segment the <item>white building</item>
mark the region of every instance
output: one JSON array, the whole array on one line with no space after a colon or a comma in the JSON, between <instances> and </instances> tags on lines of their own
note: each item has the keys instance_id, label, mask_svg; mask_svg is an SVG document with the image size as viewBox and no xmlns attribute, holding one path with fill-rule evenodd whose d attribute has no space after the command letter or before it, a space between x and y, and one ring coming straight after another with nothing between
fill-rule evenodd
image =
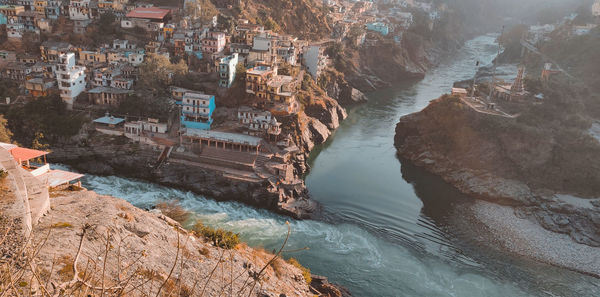
<instances>
[{"instance_id":1,"label":"white building","mask_svg":"<svg viewBox=\"0 0 600 297\"><path fill-rule=\"evenodd\" d=\"M72 20L86 20L90 19L90 0L71 0L69 6L69 18Z\"/></svg>"},{"instance_id":2,"label":"white building","mask_svg":"<svg viewBox=\"0 0 600 297\"><path fill-rule=\"evenodd\" d=\"M278 136L281 132L281 125L273 115L268 111L263 111L255 110L247 106L243 106L238 109L238 119L240 123L245 125L248 130L248 134L253 135L260 135L262 134L272 136Z\"/></svg>"},{"instance_id":3,"label":"white building","mask_svg":"<svg viewBox=\"0 0 600 297\"><path fill-rule=\"evenodd\" d=\"M255 36L253 40L253 45L252 50L257 51L264 51L271 52L272 46L272 38L266 35L261 35L263 36Z\"/></svg>"},{"instance_id":4,"label":"white building","mask_svg":"<svg viewBox=\"0 0 600 297\"><path fill-rule=\"evenodd\" d=\"M225 57L224 57L219 60L219 86L227 88L231 87L234 81L236 73L236 67L239 61L238 57L238 53L234 53L230 55Z\"/></svg>"},{"instance_id":5,"label":"white building","mask_svg":"<svg viewBox=\"0 0 600 297\"><path fill-rule=\"evenodd\" d=\"M600 17L600 0L596 0L592 7L592 14L597 17Z\"/></svg>"},{"instance_id":6,"label":"white building","mask_svg":"<svg viewBox=\"0 0 600 297\"><path fill-rule=\"evenodd\" d=\"M56 75L61 98L67 103L68 108L72 108L75 98L85 90L86 86L86 82L85 67L75 65L75 55L73 52L59 55L59 61L56 68Z\"/></svg>"},{"instance_id":7,"label":"white building","mask_svg":"<svg viewBox=\"0 0 600 297\"><path fill-rule=\"evenodd\" d=\"M158 136L162 136L159 134L165 134L168 132L167 123L160 123L158 119L147 118L149 120L145 121L126 122L124 126L124 135L129 138L133 140L149 144L154 144L152 138Z\"/></svg>"},{"instance_id":8,"label":"white building","mask_svg":"<svg viewBox=\"0 0 600 297\"><path fill-rule=\"evenodd\" d=\"M318 45L313 45L311 46L305 47L303 55L303 63L306 68L308 73L310 73L313 79L317 80L322 71L327 65L327 58L323 54L323 49Z\"/></svg>"}]
</instances>

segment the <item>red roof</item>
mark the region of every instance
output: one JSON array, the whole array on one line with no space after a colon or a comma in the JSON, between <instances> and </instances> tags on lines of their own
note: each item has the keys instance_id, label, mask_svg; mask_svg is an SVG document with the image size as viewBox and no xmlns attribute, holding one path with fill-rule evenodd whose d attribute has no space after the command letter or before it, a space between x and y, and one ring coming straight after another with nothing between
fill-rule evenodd
<instances>
[{"instance_id":1,"label":"red roof","mask_svg":"<svg viewBox=\"0 0 600 297\"><path fill-rule=\"evenodd\" d=\"M163 9L154 7L146 8L139 7L129 12L126 16L126 17L135 18L139 18L152 19L161 20L170 13L170 9Z\"/></svg>"},{"instance_id":2,"label":"red roof","mask_svg":"<svg viewBox=\"0 0 600 297\"><path fill-rule=\"evenodd\" d=\"M45 155L49 153L47 152L36 150L25 148L17 147L10 150L10 152L14 159L20 162L21 162L37 158Z\"/></svg>"}]
</instances>

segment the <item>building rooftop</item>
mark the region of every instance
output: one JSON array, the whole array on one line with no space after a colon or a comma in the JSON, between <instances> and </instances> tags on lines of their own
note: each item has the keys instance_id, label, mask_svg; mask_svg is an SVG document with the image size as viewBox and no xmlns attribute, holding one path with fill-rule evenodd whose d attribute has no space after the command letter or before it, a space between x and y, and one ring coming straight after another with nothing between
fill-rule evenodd
<instances>
[{"instance_id":1,"label":"building rooftop","mask_svg":"<svg viewBox=\"0 0 600 297\"><path fill-rule=\"evenodd\" d=\"M83 177L84 175L76 173L60 170L49 170L49 171L37 177L42 181L46 181L50 187L54 187L69 183L74 180L77 180Z\"/></svg>"},{"instance_id":2,"label":"building rooftop","mask_svg":"<svg viewBox=\"0 0 600 297\"><path fill-rule=\"evenodd\" d=\"M188 91L182 96L185 98L191 98L200 99L209 100L212 98L214 98L214 95L210 95L198 92Z\"/></svg>"},{"instance_id":3,"label":"building rooftop","mask_svg":"<svg viewBox=\"0 0 600 297\"><path fill-rule=\"evenodd\" d=\"M135 18L144 18L148 19L161 20L167 16L170 12L170 10L153 7L146 8L140 7L137 8L127 13L126 17Z\"/></svg>"},{"instance_id":4,"label":"building rooftop","mask_svg":"<svg viewBox=\"0 0 600 297\"><path fill-rule=\"evenodd\" d=\"M115 88L111 87L100 86L102 87L97 87L89 90L86 92L95 94L102 93L121 94L129 93L133 92L131 90Z\"/></svg>"},{"instance_id":5,"label":"building rooftop","mask_svg":"<svg viewBox=\"0 0 600 297\"><path fill-rule=\"evenodd\" d=\"M125 119L121 118L116 118L107 114L103 117L97 119L92 122L96 123L110 125L117 125L125 121Z\"/></svg>"},{"instance_id":6,"label":"building rooftop","mask_svg":"<svg viewBox=\"0 0 600 297\"><path fill-rule=\"evenodd\" d=\"M272 72L272 68L271 67L263 66L257 66L247 70L247 74L261 75L265 74L269 72Z\"/></svg>"},{"instance_id":7,"label":"building rooftop","mask_svg":"<svg viewBox=\"0 0 600 297\"><path fill-rule=\"evenodd\" d=\"M243 134L223 132L188 128L184 135L190 137L196 137L214 140L229 142L239 144L246 144L254 146L258 146L262 140L261 138Z\"/></svg>"}]
</instances>

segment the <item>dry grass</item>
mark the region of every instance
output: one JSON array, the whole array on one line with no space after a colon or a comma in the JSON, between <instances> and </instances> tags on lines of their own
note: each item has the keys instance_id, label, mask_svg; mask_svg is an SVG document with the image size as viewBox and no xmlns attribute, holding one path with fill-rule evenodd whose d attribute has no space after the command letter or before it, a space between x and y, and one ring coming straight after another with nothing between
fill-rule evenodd
<instances>
[{"instance_id":1,"label":"dry grass","mask_svg":"<svg viewBox=\"0 0 600 297\"><path fill-rule=\"evenodd\" d=\"M285 265L285 261L279 258L272 262L270 266L272 267L277 277L281 277L285 273L286 269Z\"/></svg>"},{"instance_id":2,"label":"dry grass","mask_svg":"<svg viewBox=\"0 0 600 297\"><path fill-rule=\"evenodd\" d=\"M58 222L56 223L51 225L50 227L53 228L68 228L72 227L72 224L71 224L67 222Z\"/></svg>"},{"instance_id":3,"label":"dry grass","mask_svg":"<svg viewBox=\"0 0 600 297\"><path fill-rule=\"evenodd\" d=\"M307 268L303 266L294 258L290 258L288 261L288 263L296 267L301 270L305 280L309 286L312 281L312 277L311 276L310 269Z\"/></svg>"},{"instance_id":4,"label":"dry grass","mask_svg":"<svg viewBox=\"0 0 600 297\"><path fill-rule=\"evenodd\" d=\"M62 266L57 272L59 276L62 281L68 281L72 279L73 277L73 257L69 255L64 255L57 259L57 264Z\"/></svg>"},{"instance_id":5,"label":"dry grass","mask_svg":"<svg viewBox=\"0 0 600 297\"><path fill-rule=\"evenodd\" d=\"M157 204L156 207L158 209L165 215L170 218L178 222L183 225L190 217L191 213L183 208L178 202L174 201L168 202L162 202Z\"/></svg>"}]
</instances>

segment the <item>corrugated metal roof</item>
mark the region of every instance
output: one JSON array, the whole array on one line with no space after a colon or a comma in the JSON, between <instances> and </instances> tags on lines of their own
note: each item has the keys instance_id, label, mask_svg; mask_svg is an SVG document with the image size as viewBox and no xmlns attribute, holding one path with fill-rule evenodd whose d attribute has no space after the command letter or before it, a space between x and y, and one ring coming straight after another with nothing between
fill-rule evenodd
<instances>
[{"instance_id":1,"label":"corrugated metal roof","mask_svg":"<svg viewBox=\"0 0 600 297\"><path fill-rule=\"evenodd\" d=\"M171 10L152 7L148 8L137 8L127 14L126 17L137 18L158 19L163 19L170 11Z\"/></svg>"}]
</instances>

